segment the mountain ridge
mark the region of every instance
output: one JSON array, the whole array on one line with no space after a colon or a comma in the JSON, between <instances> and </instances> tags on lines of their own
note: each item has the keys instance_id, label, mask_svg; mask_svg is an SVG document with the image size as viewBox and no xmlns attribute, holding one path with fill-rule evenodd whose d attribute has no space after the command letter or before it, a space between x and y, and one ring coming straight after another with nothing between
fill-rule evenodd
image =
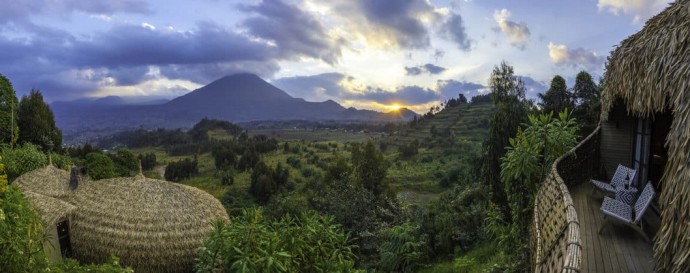
<instances>
[{"instance_id":1,"label":"mountain ridge","mask_svg":"<svg viewBox=\"0 0 690 273\"><path fill-rule=\"evenodd\" d=\"M346 108L334 101L312 102L293 97L254 74L242 73L223 77L193 91L162 104L152 105L126 105L121 98L115 96L93 99L82 99L71 102L55 102L50 105L54 112L58 126L65 131L129 129L142 127L147 128L188 128L200 119L205 117L237 122L268 120L352 120L389 122L410 120L417 114L407 109L401 109L396 112L385 113L369 110L360 110L352 108Z\"/></svg>"}]
</instances>

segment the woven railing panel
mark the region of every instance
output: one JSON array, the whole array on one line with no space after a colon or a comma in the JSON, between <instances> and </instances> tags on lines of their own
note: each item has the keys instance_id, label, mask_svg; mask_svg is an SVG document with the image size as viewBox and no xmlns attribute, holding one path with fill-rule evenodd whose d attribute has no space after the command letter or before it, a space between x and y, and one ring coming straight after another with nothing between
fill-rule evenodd
<instances>
[{"instance_id":1,"label":"woven railing panel","mask_svg":"<svg viewBox=\"0 0 690 273\"><path fill-rule=\"evenodd\" d=\"M592 176L596 164L599 127L575 147L555 161L547 177L541 186L535 198L533 224L529 241L532 266L533 272L564 272L571 273L580 272L582 252L579 224L573 201L567 187L582 183Z\"/></svg>"}]
</instances>

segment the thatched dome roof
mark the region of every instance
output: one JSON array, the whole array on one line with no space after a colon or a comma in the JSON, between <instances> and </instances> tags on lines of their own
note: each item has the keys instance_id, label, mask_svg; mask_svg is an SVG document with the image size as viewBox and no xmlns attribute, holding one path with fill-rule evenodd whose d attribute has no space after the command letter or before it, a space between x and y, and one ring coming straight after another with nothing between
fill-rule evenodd
<instances>
[{"instance_id":1,"label":"thatched dome roof","mask_svg":"<svg viewBox=\"0 0 690 273\"><path fill-rule=\"evenodd\" d=\"M670 109L673 114L673 121L666 142L668 157L661 183L662 187L660 199L662 210L662 223L654 246L657 269L661 272L685 272L690 266L690 225L686 224L690 216L690 155L690 0L678 0L656 16L647 21L642 30L623 41L611 55L607 66L602 97L602 121L606 121L615 101L620 98L625 104L629 113L639 117L653 116L654 113Z\"/></svg>"},{"instance_id":2,"label":"thatched dome roof","mask_svg":"<svg viewBox=\"0 0 690 273\"><path fill-rule=\"evenodd\" d=\"M139 175L134 177L98 180L79 187L71 198L71 202L77 207L70 225L74 257L83 262L103 262L112 254L120 257L122 263L132 267L138 272L191 272L198 248L211 231L213 222L220 218L229 221L227 213L219 201L204 191L191 187L170 182L146 178Z\"/></svg>"},{"instance_id":3,"label":"thatched dome roof","mask_svg":"<svg viewBox=\"0 0 690 273\"><path fill-rule=\"evenodd\" d=\"M684 104L687 111L690 95L690 9L688 0L679 0L672 4L665 10L647 21L643 29L624 40L612 53L608 60L604 82L605 89L602 95L602 120L606 120L616 98L624 98L629 111L641 116L649 116L656 111L662 111L671 105L675 110Z\"/></svg>"},{"instance_id":4,"label":"thatched dome roof","mask_svg":"<svg viewBox=\"0 0 690 273\"><path fill-rule=\"evenodd\" d=\"M58 198L64 200L72 193L69 187L70 174L67 171L59 169L50 164L48 166L31 171L18 177L12 184L17 186L24 192L30 191L36 193L50 197Z\"/></svg>"},{"instance_id":5,"label":"thatched dome roof","mask_svg":"<svg viewBox=\"0 0 690 273\"><path fill-rule=\"evenodd\" d=\"M75 206L55 198L29 191L23 191L23 193L30 203L33 208L37 210L42 223L46 226L53 226L63 219L68 219L71 214L75 210Z\"/></svg>"}]
</instances>

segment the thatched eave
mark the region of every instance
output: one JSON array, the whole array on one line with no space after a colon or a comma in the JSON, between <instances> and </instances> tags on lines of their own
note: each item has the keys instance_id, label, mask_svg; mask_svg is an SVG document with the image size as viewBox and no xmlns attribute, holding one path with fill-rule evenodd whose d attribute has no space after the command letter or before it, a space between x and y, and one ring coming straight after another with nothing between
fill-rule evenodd
<instances>
[{"instance_id":1,"label":"thatched eave","mask_svg":"<svg viewBox=\"0 0 690 273\"><path fill-rule=\"evenodd\" d=\"M40 219L45 227L53 226L59 222L68 218L76 208L76 207L68 203L55 198L36 193L29 191L24 191L23 193L33 208L37 210Z\"/></svg>"},{"instance_id":2,"label":"thatched eave","mask_svg":"<svg viewBox=\"0 0 690 273\"><path fill-rule=\"evenodd\" d=\"M648 20L642 30L624 40L612 53L608 60L604 82L605 87L602 96L602 121L606 121L610 110L617 98L622 98L625 102L628 112L636 116L647 117L669 108L687 107L690 96L690 0L679 0L668 7L661 13Z\"/></svg>"}]
</instances>

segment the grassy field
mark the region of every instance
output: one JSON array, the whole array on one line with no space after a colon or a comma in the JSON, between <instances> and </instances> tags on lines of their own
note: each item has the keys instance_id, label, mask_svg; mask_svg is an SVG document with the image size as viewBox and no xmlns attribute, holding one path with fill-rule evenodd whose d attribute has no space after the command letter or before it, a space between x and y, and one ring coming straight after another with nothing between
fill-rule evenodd
<instances>
[{"instance_id":1,"label":"grassy field","mask_svg":"<svg viewBox=\"0 0 690 273\"><path fill-rule=\"evenodd\" d=\"M290 177L298 186L309 178L304 175L321 176L324 172L322 168L337 154L346 158L350 156L346 147L347 143L361 143L371 140L376 143L385 142L389 144L384 154L389 166L387 175L390 187L406 203L425 203L447 189L439 185L439 178L450 170L462 164L464 159L473 149L477 149L488 132L484 125L493 109L490 104L468 104L444 110L436 114L434 118L423 120L414 127L405 129L390 135L379 133L351 132L342 130L254 129L249 131L250 135L266 135L279 141L279 150L261 156L266 164L274 167L280 163L289 169ZM217 198L221 198L228 190L246 191L249 187L251 172L235 173L233 185L221 185L220 177L215 169L213 158L209 152L197 155L200 175L181 181L181 183L199 188L208 192ZM162 176L166 164L190 156L169 156L162 147L133 149L134 154L155 153L159 164L156 169L160 171ZM406 159L401 158L397 148L416 139L423 144L417 155ZM211 138L225 140L234 137L223 131L217 130L208 132ZM299 154L282 152L284 142L292 147L299 146ZM438 131L448 130L451 136L434 137L431 132L432 126ZM300 158L301 166L294 168L286 163L289 157Z\"/></svg>"}]
</instances>

